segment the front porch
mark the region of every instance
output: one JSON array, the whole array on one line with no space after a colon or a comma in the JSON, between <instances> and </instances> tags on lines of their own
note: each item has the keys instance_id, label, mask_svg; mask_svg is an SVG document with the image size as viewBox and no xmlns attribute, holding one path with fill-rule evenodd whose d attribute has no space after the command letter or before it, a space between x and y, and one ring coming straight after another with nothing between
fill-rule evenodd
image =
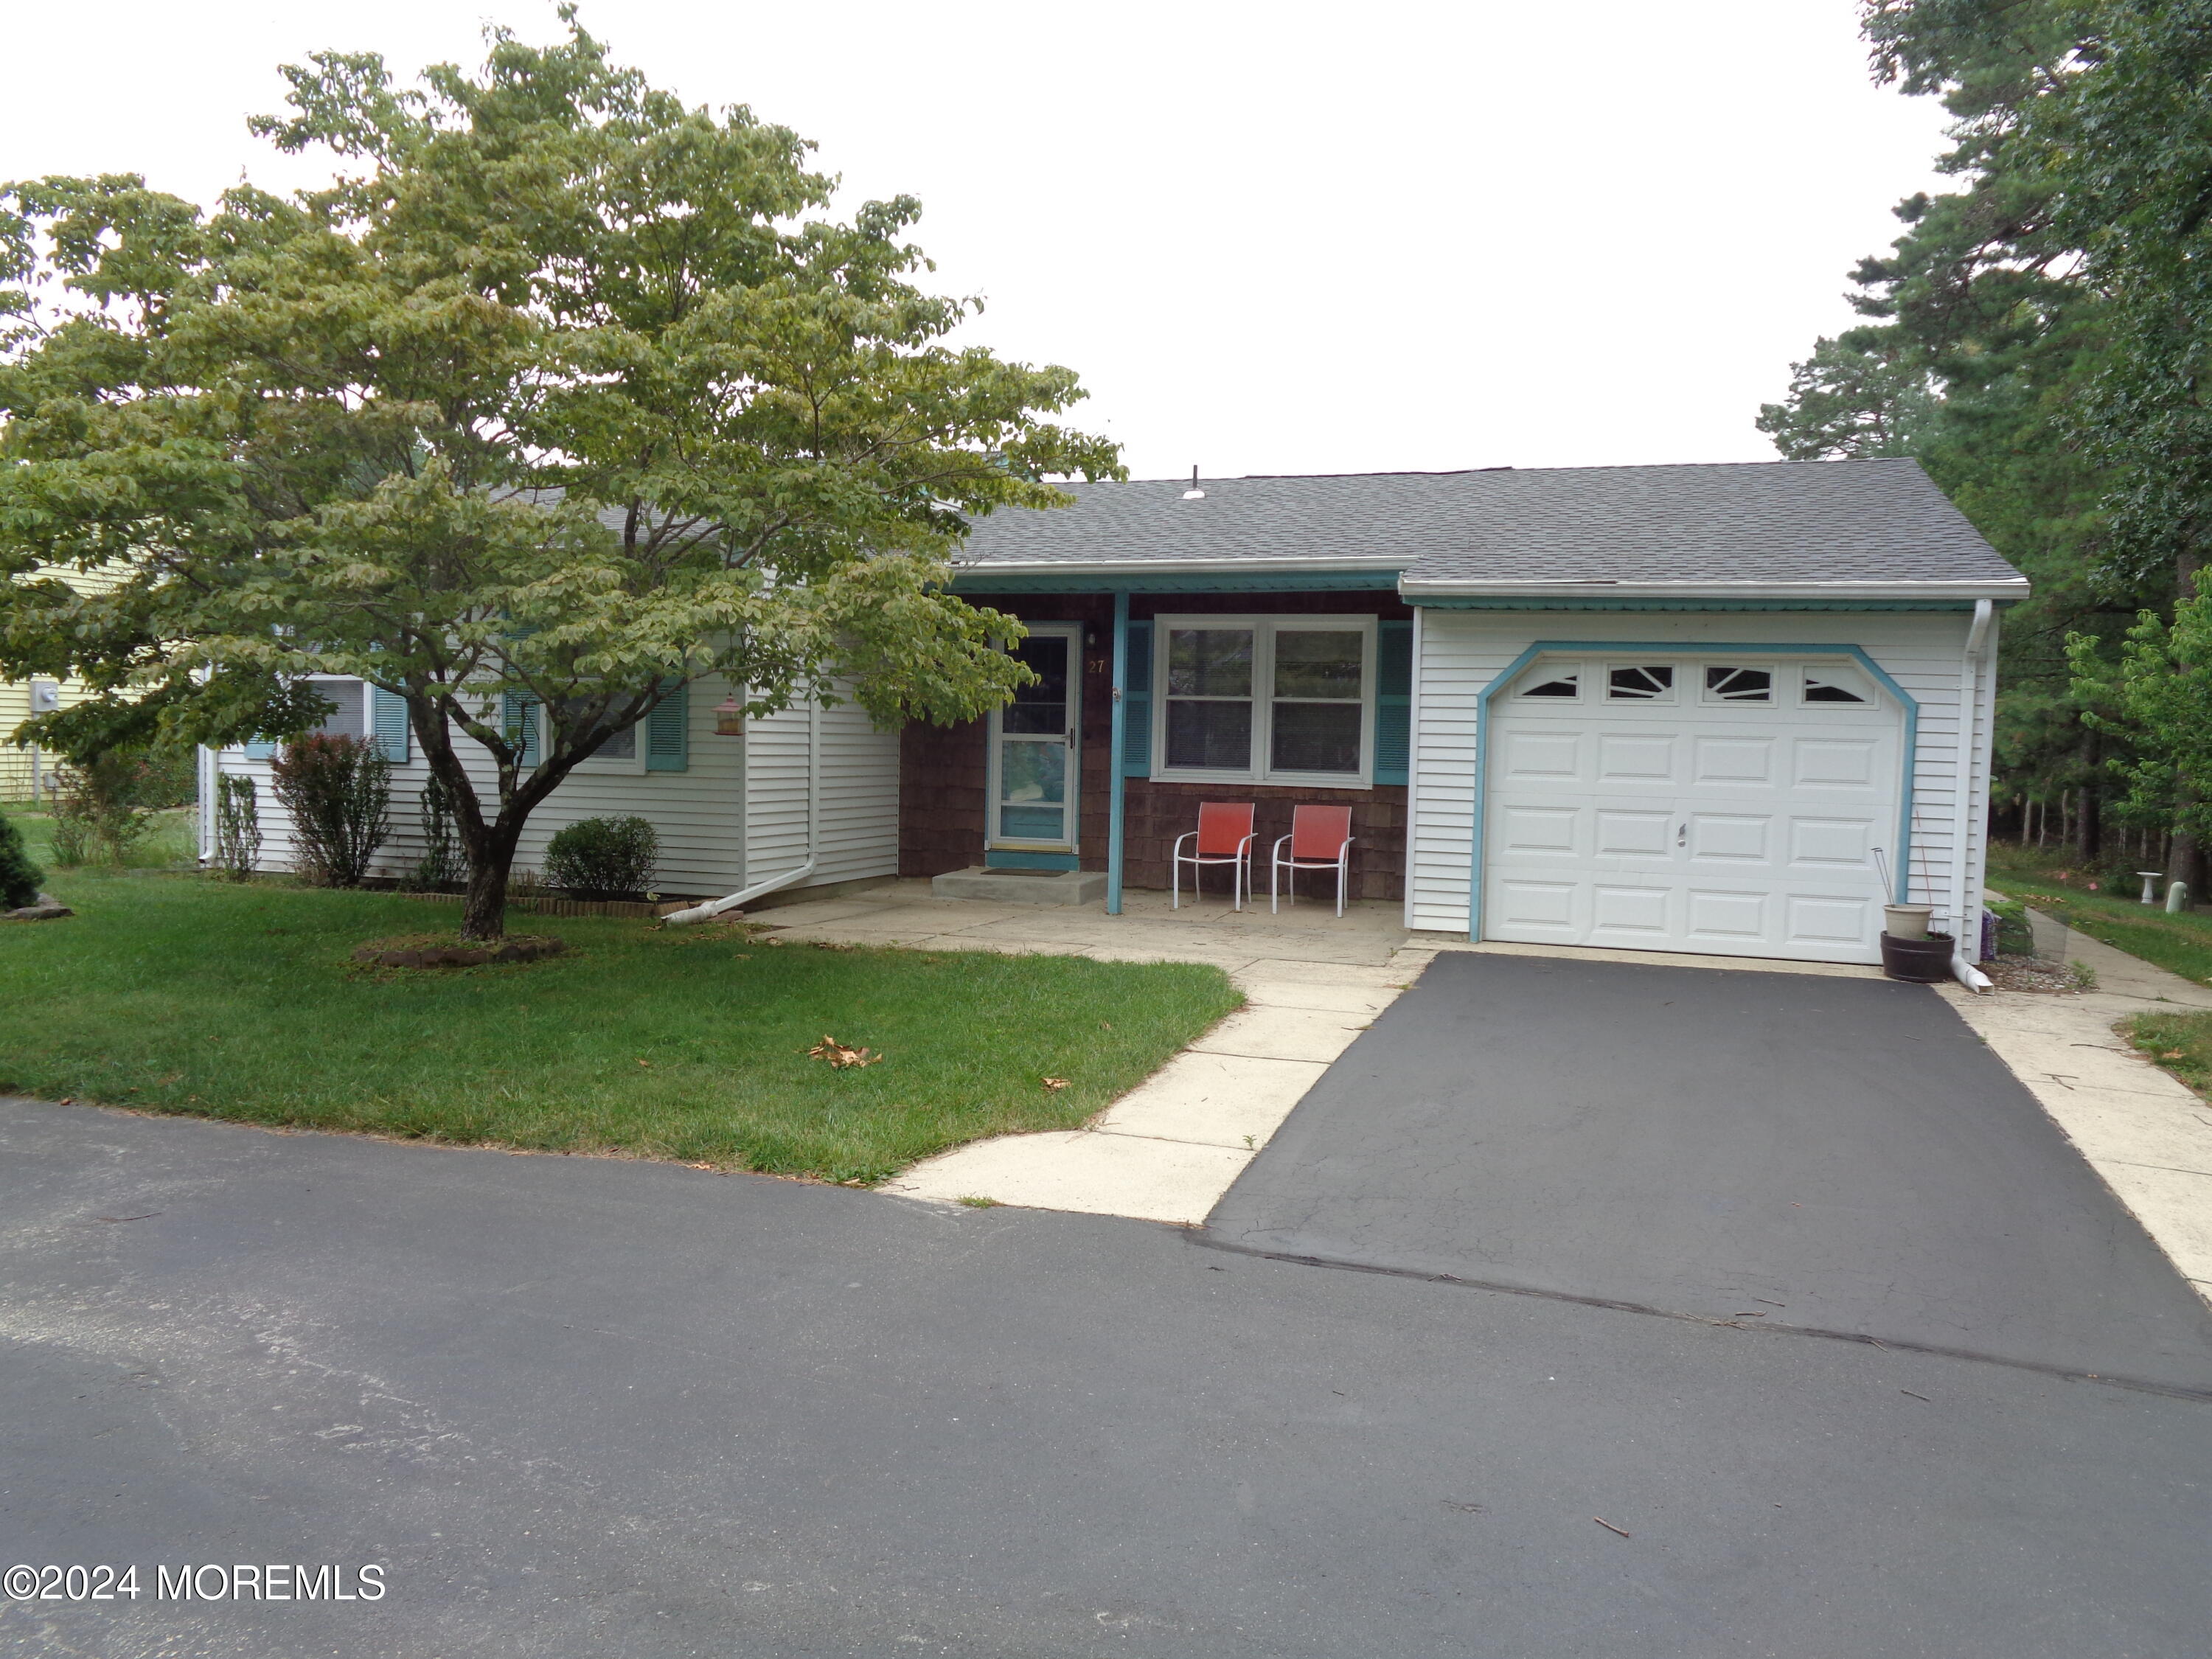
<instances>
[{"instance_id":1,"label":"front porch","mask_svg":"<svg viewBox=\"0 0 2212 1659\"><path fill-rule=\"evenodd\" d=\"M1202 801L1252 804L1255 889L1267 891L1269 854L1302 803L1349 806L1352 816L1348 897L1396 910L1405 896L1413 611L1370 571L1304 571L1231 579L1010 578L963 574L955 590L1019 618L1031 632L1018 650L1041 681L992 718L945 729L912 725L901 736L900 875L918 879L980 866L1103 873L1109 915L1169 888L1175 840L1194 827ZM1335 900L1333 876L1301 875L1301 893Z\"/></svg>"}]
</instances>

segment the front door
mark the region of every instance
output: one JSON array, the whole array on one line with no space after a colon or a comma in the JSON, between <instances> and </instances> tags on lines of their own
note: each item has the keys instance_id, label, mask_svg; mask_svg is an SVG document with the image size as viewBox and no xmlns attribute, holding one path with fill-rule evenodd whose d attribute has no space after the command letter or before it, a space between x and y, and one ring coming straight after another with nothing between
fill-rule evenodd
<instances>
[{"instance_id":1,"label":"front door","mask_svg":"<svg viewBox=\"0 0 2212 1659\"><path fill-rule=\"evenodd\" d=\"M1012 653L1036 675L1036 682L1018 690L1011 703L994 712L990 720L989 845L993 849L1073 854L1077 846L1081 625L1036 623Z\"/></svg>"}]
</instances>

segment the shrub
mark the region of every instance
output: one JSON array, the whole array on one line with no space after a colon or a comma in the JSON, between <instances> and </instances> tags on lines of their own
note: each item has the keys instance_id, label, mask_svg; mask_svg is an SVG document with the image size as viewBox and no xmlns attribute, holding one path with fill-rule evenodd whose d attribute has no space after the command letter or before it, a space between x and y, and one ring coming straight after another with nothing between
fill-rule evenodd
<instances>
[{"instance_id":1,"label":"shrub","mask_svg":"<svg viewBox=\"0 0 2212 1659\"><path fill-rule=\"evenodd\" d=\"M549 843L544 867L548 882L581 898L593 900L631 899L641 896L651 884L658 854L657 834L650 823L635 816L581 820L563 829Z\"/></svg>"},{"instance_id":2,"label":"shrub","mask_svg":"<svg viewBox=\"0 0 2212 1659\"><path fill-rule=\"evenodd\" d=\"M390 764L372 738L312 733L288 740L271 763L274 793L292 817L297 871L311 882L337 887L357 887L389 831Z\"/></svg>"},{"instance_id":3,"label":"shrub","mask_svg":"<svg viewBox=\"0 0 2212 1659\"><path fill-rule=\"evenodd\" d=\"M262 842L258 813L258 794L254 780L245 775L222 774L216 780L215 863L217 872L237 883L248 880L258 867Z\"/></svg>"},{"instance_id":4,"label":"shrub","mask_svg":"<svg viewBox=\"0 0 2212 1659\"><path fill-rule=\"evenodd\" d=\"M450 791L433 775L419 793L420 818L424 850L413 872L411 884L421 891L441 891L465 876L466 865L455 828L455 818Z\"/></svg>"},{"instance_id":5,"label":"shrub","mask_svg":"<svg viewBox=\"0 0 2212 1659\"><path fill-rule=\"evenodd\" d=\"M18 828L12 819L0 815L0 908L15 908L31 905L37 900L44 872L30 860Z\"/></svg>"},{"instance_id":6,"label":"shrub","mask_svg":"<svg viewBox=\"0 0 2212 1659\"><path fill-rule=\"evenodd\" d=\"M173 804L174 757L118 750L62 770L54 802L53 848L57 861L67 866L98 861L120 865L131 849L155 827L160 809Z\"/></svg>"}]
</instances>

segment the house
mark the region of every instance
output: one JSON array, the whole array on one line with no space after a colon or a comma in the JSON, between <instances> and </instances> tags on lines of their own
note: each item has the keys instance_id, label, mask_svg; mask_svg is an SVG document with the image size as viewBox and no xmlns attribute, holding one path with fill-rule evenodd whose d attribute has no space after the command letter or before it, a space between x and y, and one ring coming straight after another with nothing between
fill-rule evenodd
<instances>
[{"instance_id":1,"label":"house","mask_svg":"<svg viewBox=\"0 0 2212 1659\"><path fill-rule=\"evenodd\" d=\"M968 863L1102 871L1112 910L1124 886L1164 887L1171 845L1204 799L1253 800L1263 850L1304 800L1352 805L1353 896L1402 902L1407 927L1489 939L1856 963L1876 962L1883 902L1909 896L1975 938L1983 876L1997 612L2027 589L1911 459L1267 477L1071 485L1072 510L1000 514L979 525L965 548L955 591L1018 616L1031 630L1020 649L1047 682L989 720L953 731L910 728L902 736L902 874L923 877ZM1064 733L1053 729L1059 687L1075 684Z\"/></svg>"},{"instance_id":2,"label":"house","mask_svg":"<svg viewBox=\"0 0 2212 1659\"><path fill-rule=\"evenodd\" d=\"M756 721L741 738L715 735L707 684L573 778L533 819L525 863L561 823L603 812L638 811L660 826L666 890L707 896L793 875L793 888L983 868L1097 872L1111 911L1128 888L1165 888L1170 846L1206 799L1255 802L1261 857L1300 801L1345 803L1353 810L1352 896L1401 903L1408 927L1483 939L1852 963L1875 962L1885 902L1925 902L1970 939L1978 925L1998 614L2027 588L1910 459L1071 483L1072 508L1004 511L979 523L958 558L954 591L1021 618L1029 635L1015 647L1040 680L984 721L878 733L852 706ZM359 686L335 720L385 736L405 795L422 771L399 722ZM411 859L411 823L386 855L397 866ZM234 750L216 763L249 771L262 763Z\"/></svg>"},{"instance_id":3,"label":"house","mask_svg":"<svg viewBox=\"0 0 2212 1659\"><path fill-rule=\"evenodd\" d=\"M49 799L58 787L56 758L33 745L16 746L12 738L16 729L33 716L72 707L88 695L82 682L73 678L0 681L0 801L23 802ZM95 594L113 586L113 577L102 573L86 573L70 567L50 570L81 594Z\"/></svg>"}]
</instances>

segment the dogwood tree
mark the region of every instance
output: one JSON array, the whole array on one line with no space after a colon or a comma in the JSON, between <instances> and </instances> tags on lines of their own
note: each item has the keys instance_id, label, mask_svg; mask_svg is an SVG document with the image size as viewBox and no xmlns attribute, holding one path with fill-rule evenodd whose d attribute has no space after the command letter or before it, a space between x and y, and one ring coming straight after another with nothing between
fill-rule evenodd
<instances>
[{"instance_id":1,"label":"dogwood tree","mask_svg":"<svg viewBox=\"0 0 2212 1659\"><path fill-rule=\"evenodd\" d=\"M470 869L464 935L497 937L511 862L527 818L580 762L691 680L727 676L757 716L844 685L878 719L967 720L1004 700L1024 672L996 647L1020 625L947 592L948 556L976 514L1065 503L1048 477L1121 475L1115 447L1054 422L1083 393L1067 369L1018 364L945 337L975 307L917 285L927 261L903 239L920 209L906 197L830 216L835 180L807 167L808 143L739 106L715 114L650 87L563 13L567 39L541 49L494 29L480 70L440 65L402 86L375 55L321 54L288 70L289 112L253 123L280 150L334 152L337 182L284 198L242 185L206 212L129 176L48 179L0 186L0 677L78 675L96 695L23 731L70 753L155 735L210 744L302 730L325 709L305 676L354 675L404 700L415 744L452 799ZM539 744L501 717L514 698L544 710ZM464 738L490 756L496 784L480 791L463 762ZM59 579L64 568L103 574L88 593Z\"/></svg>"}]
</instances>

